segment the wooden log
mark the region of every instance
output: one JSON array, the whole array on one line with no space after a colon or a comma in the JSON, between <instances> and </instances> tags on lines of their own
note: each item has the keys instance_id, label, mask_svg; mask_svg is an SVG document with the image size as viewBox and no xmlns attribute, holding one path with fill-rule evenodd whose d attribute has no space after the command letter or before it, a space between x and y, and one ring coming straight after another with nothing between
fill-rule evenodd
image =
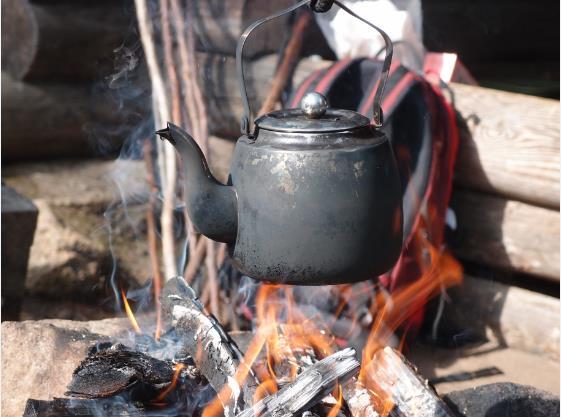
<instances>
[{"instance_id":1,"label":"wooden log","mask_svg":"<svg viewBox=\"0 0 561 417\"><path fill-rule=\"evenodd\" d=\"M465 275L462 286L448 290L450 299L442 313L442 318L439 324L437 338L441 334L465 334L468 341L478 342L488 340L496 343L499 348L509 347L547 356L554 360L559 361L560 350L559 329L560 322L559 313L559 299L557 298L497 282Z\"/></svg>"},{"instance_id":2,"label":"wooden log","mask_svg":"<svg viewBox=\"0 0 561 417\"><path fill-rule=\"evenodd\" d=\"M542 277L554 281L559 281L559 212L499 197L466 190L456 190L453 195L451 206L455 210L458 224L457 237L452 244L454 253L461 259L502 269L520 271Z\"/></svg>"},{"instance_id":3,"label":"wooden log","mask_svg":"<svg viewBox=\"0 0 561 417\"><path fill-rule=\"evenodd\" d=\"M366 371L362 370L366 376L365 384L368 388L369 392L374 393L376 398L386 406L391 403L390 416L428 416L449 417L456 416L423 377L419 375L414 367L398 352L389 346L376 352L372 360L366 365ZM384 410L378 410L379 414Z\"/></svg>"},{"instance_id":4,"label":"wooden log","mask_svg":"<svg viewBox=\"0 0 561 417\"><path fill-rule=\"evenodd\" d=\"M195 32L197 36L197 50L212 53L216 53L229 56L235 56L237 41L244 30L253 22L259 19L270 15L289 6L294 2L290 0L283 0L272 2L257 0L195 0L193 9L194 13ZM268 23L255 31L248 40L244 52L244 57L249 58L264 54L278 52L289 32L289 16L283 16Z\"/></svg>"},{"instance_id":5,"label":"wooden log","mask_svg":"<svg viewBox=\"0 0 561 417\"><path fill-rule=\"evenodd\" d=\"M126 137L124 127L130 124L133 117L137 120L138 116L148 117L149 106L147 102L147 97L141 96L127 103L125 107L120 108L120 103L112 97L104 94L94 94L87 85L31 84L15 81L8 75L2 72L2 144L4 161L40 159L99 155L106 156L115 154Z\"/></svg>"},{"instance_id":6,"label":"wooden log","mask_svg":"<svg viewBox=\"0 0 561 417\"><path fill-rule=\"evenodd\" d=\"M184 342L184 349L193 359L197 367L206 378L214 390L218 393L226 386L230 387L232 393L244 392L241 398L232 398L232 404L224 404L225 408L236 409L238 405L251 404L257 383L252 371L240 388L234 377L243 358L242 353L235 342L230 337L215 318L207 313L194 292L180 276L169 280L162 291L161 302L163 310Z\"/></svg>"},{"instance_id":7,"label":"wooden log","mask_svg":"<svg viewBox=\"0 0 561 417\"><path fill-rule=\"evenodd\" d=\"M8 72L14 79L27 81L48 80L81 81L97 79L114 71L115 51L137 38L132 2L127 0L94 2L74 1L51 2L24 0L7 0L2 2L2 47L3 55L2 70ZM290 0L283 0L275 2L264 2L260 0L229 0L214 1L200 0L195 2L193 10L198 50L230 56L234 56L238 38L247 26L257 19L271 14L292 4ZM287 37L279 34L289 33L289 16L275 19L251 36L244 51L244 56L248 58L278 51ZM137 54L131 50L130 64Z\"/></svg>"},{"instance_id":8,"label":"wooden log","mask_svg":"<svg viewBox=\"0 0 561 417\"><path fill-rule=\"evenodd\" d=\"M237 415L237 417L272 417L281 415L287 417L293 417L311 408L318 403L326 396L335 389L337 384L342 383L356 375L360 368L360 364L356 358L356 351L351 348L347 348L331 355L318 362L309 366L291 382L275 393L265 398Z\"/></svg>"},{"instance_id":9,"label":"wooden log","mask_svg":"<svg viewBox=\"0 0 561 417\"><path fill-rule=\"evenodd\" d=\"M560 110L559 101L452 83L456 108L467 122L467 126L463 124L456 171L456 183L463 186L517 200L555 209L559 209L559 181L560 145L559 124Z\"/></svg>"},{"instance_id":10,"label":"wooden log","mask_svg":"<svg viewBox=\"0 0 561 417\"><path fill-rule=\"evenodd\" d=\"M2 49L3 55L2 70L6 71L19 80L92 80L111 71L114 59L114 50L122 46L128 36L134 36L133 27L133 15L127 11L127 1L123 0L108 2L56 2L35 4L29 0L7 0L2 2Z\"/></svg>"}]
</instances>

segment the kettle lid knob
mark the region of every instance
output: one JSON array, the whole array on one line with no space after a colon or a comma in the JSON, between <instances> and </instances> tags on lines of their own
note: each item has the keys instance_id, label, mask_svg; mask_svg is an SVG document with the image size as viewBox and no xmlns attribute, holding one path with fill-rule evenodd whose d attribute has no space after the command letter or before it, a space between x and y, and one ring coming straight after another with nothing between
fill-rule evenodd
<instances>
[{"instance_id":1,"label":"kettle lid knob","mask_svg":"<svg viewBox=\"0 0 561 417\"><path fill-rule=\"evenodd\" d=\"M327 100L322 94L315 92L308 92L303 98L301 102L301 109L308 118L314 119L322 117L325 113L327 109L328 105Z\"/></svg>"}]
</instances>

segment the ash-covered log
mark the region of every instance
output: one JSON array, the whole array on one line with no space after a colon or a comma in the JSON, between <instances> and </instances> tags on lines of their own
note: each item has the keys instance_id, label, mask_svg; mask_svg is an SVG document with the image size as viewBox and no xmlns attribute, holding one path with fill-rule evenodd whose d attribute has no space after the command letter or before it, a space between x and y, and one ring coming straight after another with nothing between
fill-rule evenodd
<instances>
[{"instance_id":1,"label":"ash-covered log","mask_svg":"<svg viewBox=\"0 0 561 417\"><path fill-rule=\"evenodd\" d=\"M373 358L363 370L366 376L366 384L370 390L374 392L377 399L382 399L381 407L392 406L389 416L396 417L430 416L435 417L452 417L456 415L438 395L425 379L419 375L413 365L408 362L401 354L391 347L386 347L376 352ZM357 383L356 395L364 395L361 385ZM349 401L352 411L355 399L351 398ZM382 413L381 408L375 411Z\"/></svg>"},{"instance_id":2,"label":"ash-covered log","mask_svg":"<svg viewBox=\"0 0 561 417\"><path fill-rule=\"evenodd\" d=\"M356 357L356 351L350 347L329 356L318 362L309 366L291 383L286 385L277 392L265 398L237 415L237 417L273 417L277 416L290 417L298 415L314 406L333 391L338 383L342 383L351 378L359 371L360 365Z\"/></svg>"},{"instance_id":3,"label":"ash-covered log","mask_svg":"<svg viewBox=\"0 0 561 417\"><path fill-rule=\"evenodd\" d=\"M184 351L192 357L197 367L206 378L214 390L219 393L226 384L230 387L233 394L241 391L242 396L232 402L238 405L250 405L258 382L251 371L246 381L240 388L234 378L243 358L243 354L233 340L218 322L215 317L205 311L204 307L197 297L194 291L185 281L182 277L175 277L167 282L162 292L161 301L163 310L170 320L176 332L182 338Z\"/></svg>"}]
</instances>

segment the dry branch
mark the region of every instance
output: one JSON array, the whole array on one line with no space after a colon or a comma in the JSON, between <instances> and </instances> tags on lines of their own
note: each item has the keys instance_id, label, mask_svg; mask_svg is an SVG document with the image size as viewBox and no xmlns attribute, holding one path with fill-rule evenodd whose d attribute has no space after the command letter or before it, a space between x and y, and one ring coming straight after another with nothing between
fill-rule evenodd
<instances>
[{"instance_id":1,"label":"dry branch","mask_svg":"<svg viewBox=\"0 0 561 417\"><path fill-rule=\"evenodd\" d=\"M356 352L351 348L346 348L308 367L292 382L273 394L265 398L237 415L237 417L272 417L276 416L291 417L302 413L315 405L335 389L336 385L344 382L358 373L360 365L356 357Z\"/></svg>"}]
</instances>

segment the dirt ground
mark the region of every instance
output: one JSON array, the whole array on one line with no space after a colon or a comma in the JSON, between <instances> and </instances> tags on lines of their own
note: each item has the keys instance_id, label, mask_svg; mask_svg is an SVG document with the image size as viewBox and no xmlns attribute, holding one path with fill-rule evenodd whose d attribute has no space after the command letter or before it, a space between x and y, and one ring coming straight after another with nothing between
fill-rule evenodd
<instances>
[{"instance_id":1,"label":"dirt ground","mask_svg":"<svg viewBox=\"0 0 561 417\"><path fill-rule=\"evenodd\" d=\"M512 348L499 348L496 343L491 342L474 348L463 348L451 349L437 348L418 343L413 346L407 356L416 365L423 376L432 381L440 395L452 391L498 382L512 382L532 386L559 395L560 391L560 364L544 355L539 355Z\"/></svg>"}]
</instances>

